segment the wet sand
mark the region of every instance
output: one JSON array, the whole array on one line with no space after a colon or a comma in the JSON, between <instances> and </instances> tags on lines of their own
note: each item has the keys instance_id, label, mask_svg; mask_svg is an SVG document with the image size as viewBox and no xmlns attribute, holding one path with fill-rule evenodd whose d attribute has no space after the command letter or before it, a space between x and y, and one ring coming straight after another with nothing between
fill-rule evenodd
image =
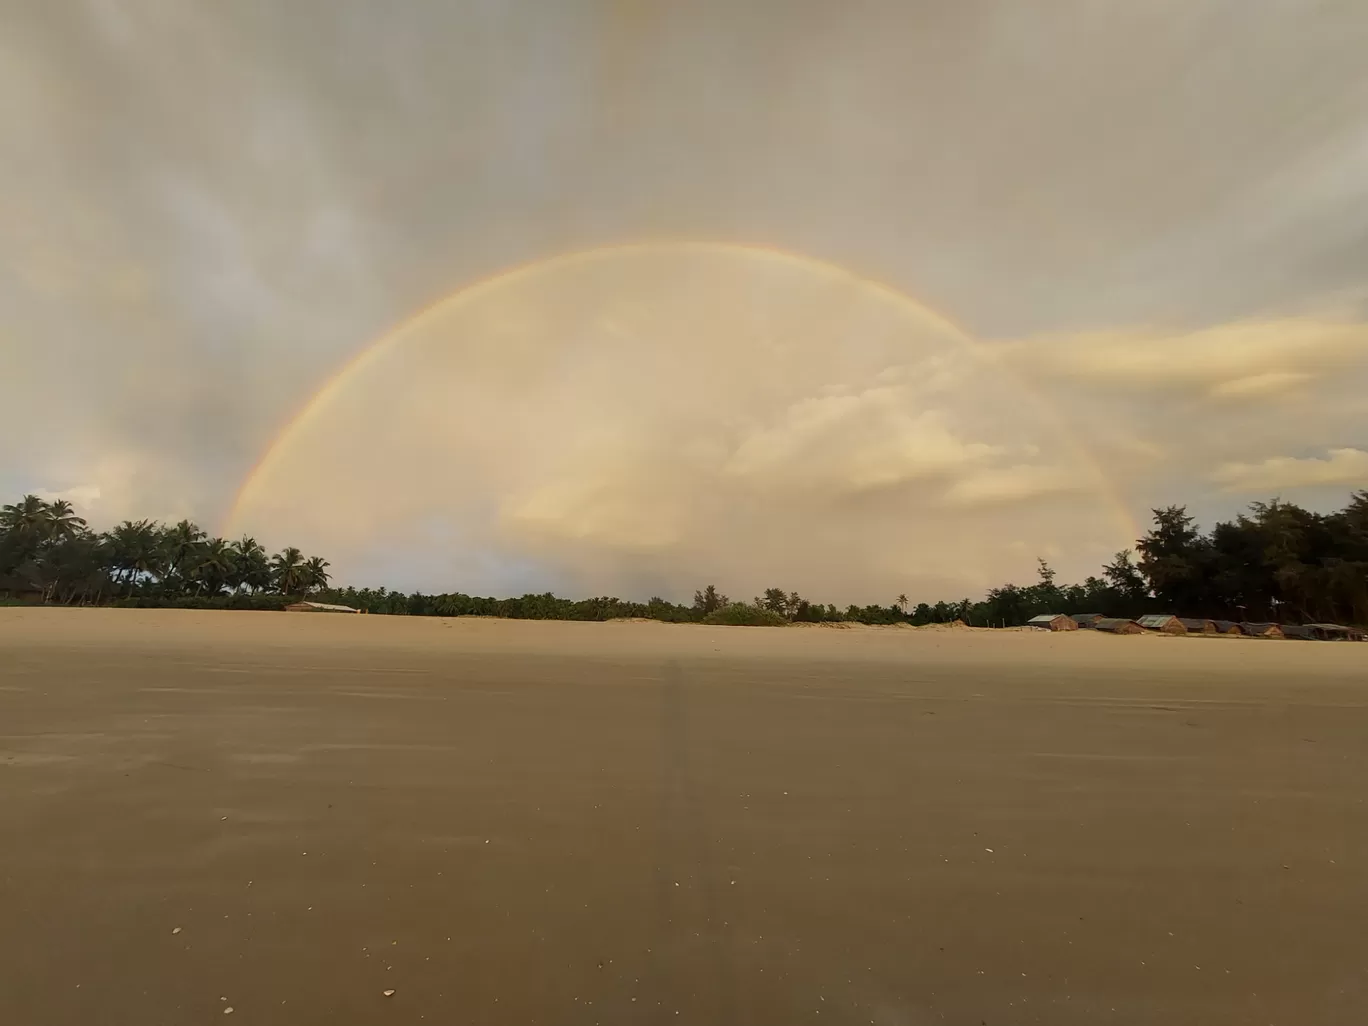
<instances>
[{"instance_id":1,"label":"wet sand","mask_svg":"<svg viewBox=\"0 0 1368 1026\"><path fill-rule=\"evenodd\" d=\"M1363 1024L1368 1018L1368 645L1018 632L711 628L633 623L575 624L286 614L9 609L0 621L0 1024L139 1024L230 1023L855 1024Z\"/></svg>"}]
</instances>

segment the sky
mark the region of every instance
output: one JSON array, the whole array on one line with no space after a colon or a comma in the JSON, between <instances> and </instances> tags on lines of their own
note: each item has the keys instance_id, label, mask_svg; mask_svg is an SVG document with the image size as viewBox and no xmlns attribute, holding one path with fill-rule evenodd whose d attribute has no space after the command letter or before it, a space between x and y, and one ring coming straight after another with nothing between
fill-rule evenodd
<instances>
[{"instance_id":1,"label":"sky","mask_svg":"<svg viewBox=\"0 0 1368 1026\"><path fill-rule=\"evenodd\" d=\"M776 585L838 603L959 597L1032 576L1038 556L1078 579L1133 541L1152 507L1183 502L1206 525L1274 495L1328 511L1368 484L1368 22L1358 0L859 2L439 2L80 0L47 5L0 0L0 410L0 495L68 496L98 528L131 517L179 518L324 555L346 583L503 594L532 590L686 598L708 581L739 598Z\"/></svg>"}]
</instances>

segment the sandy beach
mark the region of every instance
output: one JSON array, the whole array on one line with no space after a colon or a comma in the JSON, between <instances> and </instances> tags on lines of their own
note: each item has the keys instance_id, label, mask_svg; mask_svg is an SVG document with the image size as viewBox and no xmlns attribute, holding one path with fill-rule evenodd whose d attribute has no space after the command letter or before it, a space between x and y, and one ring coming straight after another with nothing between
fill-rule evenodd
<instances>
[{"instance_id":1,"label":"sandy beach","mask_svg":"<svg viewBox=\"0 0 1368 1026\"><path fill-rule=\"evenodd\" d=\"M1356 1024L1368 1021L1368 645L941 629L765 629L219 612L0 608L0 1022L17 1026L222 1022L263 1024L442 1023L932 1024Z\"/></svg>"}]
</instances>

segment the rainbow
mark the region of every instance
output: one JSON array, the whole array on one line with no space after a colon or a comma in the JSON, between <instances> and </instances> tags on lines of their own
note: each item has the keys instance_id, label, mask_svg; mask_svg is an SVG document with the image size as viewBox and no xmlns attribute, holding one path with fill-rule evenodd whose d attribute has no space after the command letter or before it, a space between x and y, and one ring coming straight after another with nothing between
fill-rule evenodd
<instances>
[{"instance_id":1,"label":"rainbow","mask_svg":"<svg viewBox=\"0 0 1368 1026\"><path fill-rule=\"evenodd\" d=\"M994 365L1017 386L1063 447L1088 472L1127 539L1139 537L1139 529L1120 493L1091 451L1078 438L1059 411L1023 377L999 361L994 353L955 322L888 284L821 259L761 245L696 241L628 243L592 248L523 263L494 272L433 301L366 346L344 363L313 393L279 431L244 478L219 532L225 536L233 535L244 511L249 509L298 431L322 413L347 384L425 325L505 285L533 277L623 255L667 251L754 255L821 275L831 281L856 284L924 322L928 322L969 350L976 360Z\"/></svg>"}]
</instances>

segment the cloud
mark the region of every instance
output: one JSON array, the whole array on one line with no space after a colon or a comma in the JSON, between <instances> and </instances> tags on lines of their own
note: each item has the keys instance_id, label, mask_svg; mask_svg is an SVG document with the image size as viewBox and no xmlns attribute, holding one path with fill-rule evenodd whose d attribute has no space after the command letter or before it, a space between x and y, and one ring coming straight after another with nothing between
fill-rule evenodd
<instances>
[{"instance_id":1,"label":"cloud","mask_svg":"<svg viewBox=\"0 0 1368 1026\"><path fill-rule=\"evenodd\" d=\"M125 519L157 519L169 522L196 515L195 503L176 462L144 452L109 448L100 453L98 458L51 466L45 478L34 475L19 488L46 499L65 498L97 529L103 529Z\"/></svg>"},{"instance_id":2,"label":"cloud","mask_svg":"<svg viewBox=\"0 0 1368 1026\"><path fill-rule=\"evenodd\" d=\"M785 408L774 423L760 427L743 437L724 467L724 473L763 486L784 485L853 493L893 487L919 480L954 475L1003 453L1003 447L960 439L948 427L942 410L916 410L914 397L904 388L876 387L858 393L805 398Z\"/></svg>"},{"instance_id":3,"label":"cloud","mask_svg":"<svg viewBox=\"0 0 1368 1026\"><path fill-rule=\"evenodd\" d=\"M820 257L919 298L997 346L1002 362L971 357L956 333L887 306L886 293L752 263L615 265L499 296L441 325L351 390L282 463L255 511L262 536L319 549L343 570L391 585L524 587L537 579L684 589L704 567L722 567L742 592L777 569L861 599L896 582L959 589L1002 580L1057 543L1091 570L1092 547L1124 542L1104 490L1136 507L1181 500L1227 515L1211 467L1339 446L1368 420L1363 283L1368 277L1368 153L1363 130L1363 22L1355 6L1119 4L1100 20L1090 0L1058 0L1025 14L1019 1L873 3L853 20L826 2L697 0L663 17L602 3L407 3L401 12L337 2L304 17L291 5L175 4L152 7L90 1L9 5L0 39L0 201L0 406L19 429L0 434L0 487L99 487L91 519L186 516L220 524L242 479L311 396L375 338L453 290L510 268L614 242L736 241Z\"/></svg>"},{"instance_id":4,"label":"cloud","mask_svg":"<svg viewBox=\"0 0 1368 1026\"><path fill-rule=\"evenodd\" d=\"M1108 330L1039 337L1002 344L997 351L1025 372L1038 377L1062 379L1132 393L1189 392L1220 400L1261 400L1285 394L1346 368L1359 368L1368 362L1368 324L1308 318L1288 318L1258 321L1239 321L1187 331Z\"/></svg>"},{"instance_id":5,"label":"cloud","mask_svg":"<svg viewBox=\"0 0 1368 1026\"><path fill-rule=\"evenodd\" d=\"M1303 371L1269 371L1262 373L1220 382L1212 387L1209 393L1213 398L1243 400L1269 398L1298 389L1312 381L1316 375Z\"/></svg>"},{"instance_id":6,"label":"cloud","mask_svg":"<svg viewBox=\"0 0 1368 1026\"><path fill-rule=\"evenodd\" d=\"M1325 458L1276 457L1253 463L1230 462L1219 467L1212 476L1226 491L1277 494L1280 490L1320 486L1343 485L1368 488L1368 451L1354 448L1329 449Z\"/></svg>"},{"instance_id":7,"label":"cloud","mask_svg":"<svg viewBox=\"0 0 1368 1026\"><path fill-rule=\"evenodd\" d=\"M641 453L635 459L602 455L592 463L578 462L573 473L563 473L548 480L533 482L509 495L500 508L498 528L505 537L533 539L540 543L604 546L621 551L663 551L680 542L682 508L672 490L661 487L650 470L651 454Z\"/></svg>"},{"instance_id":8,"label":"cloud","mask_svg":"<svg viewBox=\"0 0 1368 1026\"><path fill-rule=\"evenodd\" d=\"M1077 471L1058 467L1031 465L1017 465L976 470L954 482L944 494L944 501L950 506L969 507L1007 506L1032 500L1059 496L1085 491L1089 485L1087 479Z\"/></svg>"},{"instance_id":9,"label":"cloud","mask_svg":"<svg viewBox=\"0 0 1368 1026\"><path fill-rule=\"evenodd\" d=\"M98 510L102 493L100 486L93 484L84 484L58 490L38 488L32 492L45 501L52 502L60 499L68 501L78 513L87 514Z\"/></svg>"},{"instance_id":10,"label":"cloud","mask_svg":"<svg viewBox=\"0 0 1368 1026\"><path fill-rule=\"evenodd\" d=\"M1009 541L1043 553L1067 537L1111 551L1129 541L1094 473L1059 448L1035 406L1020 403L1018 383L956 340L940 322L866 284L805 261L730 246L623 247L521 273L440 308L336 388L263 467L229 527L326 551L342 577L383 536L399 553L424 544L432 517L446 518L465 547L533 561L554 579L591 592L657 590L666 582L710 580L742 594L773 581L850 602L864 589L943 587L970 593L1023 559ZM455 587L452 557L439 552L425 569L424 587ZM863 328L858 345L832 345L833 329L855 316ZM1010 517L1010 529L993 531L994 518ZM461 588L495 587L466 577ZM466 560L461 574L482 573Z\"/></svg>"}]
</instances>

